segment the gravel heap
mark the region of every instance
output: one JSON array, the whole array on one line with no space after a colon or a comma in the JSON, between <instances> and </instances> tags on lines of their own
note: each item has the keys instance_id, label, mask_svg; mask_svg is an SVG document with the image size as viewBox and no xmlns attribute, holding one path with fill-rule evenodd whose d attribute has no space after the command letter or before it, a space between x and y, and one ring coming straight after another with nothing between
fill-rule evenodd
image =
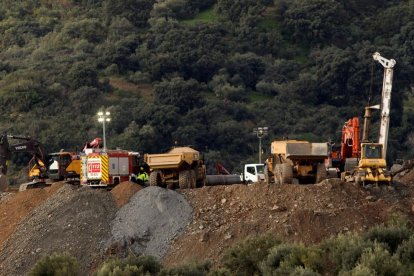
<instances>
[{"instance_id":1,"label":"gravel heap","mask_svg":"<svg viewBox=\"0 0 414 276\"><path fill-rule=\"evenodd\" d=\"M133 252L137 254L151 255L160 258L165 254L174 238L183 233L187 226L192 221L192 208L182 195L173 190L156 187L148 187L140 191L130 198L129 202L118 211L114 220L113 220L111 229L112 237L108 242L108 246L113 253L123 256L129 252Z\"/></svg>"},{"instance_id":2,"label":"gravel heap","mask_svg":"<svg viewBox=\"0 0 414 276\"><path fill-rule=\"evenodd\" d=\"M117 209L111 194L105 191L86 188L81 188L65 185L31 213L19 226L16 231L5 243L3 248L0 252L0 275L26 275L40 258L55 252L66 252L75 257L79 262L84 272L89 271L94 264L95 259L103 252L105 241L110 237L110 224L114 217Z\"/></svg>"}]
</instances>

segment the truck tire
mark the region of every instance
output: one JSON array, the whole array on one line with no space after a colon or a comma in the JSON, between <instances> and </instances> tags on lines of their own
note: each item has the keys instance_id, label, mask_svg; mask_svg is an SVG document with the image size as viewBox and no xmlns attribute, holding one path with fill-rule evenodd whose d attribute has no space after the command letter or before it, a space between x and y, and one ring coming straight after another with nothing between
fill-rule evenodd
<instances>
[{"instance_id":1,"label":"truck tire","mask_svg":"<svg viewBox=\"0 0 414 276\"><path fill-rule=\"evenodd\" d=\"M281 184L280 180L281 178L281 168L280 170L281 164L276 164L274 168L273 175L274 183L277 184Z\"/></svg>"},{"instance_id":2,"label":"truck tire","mask_svg":"<svg viewBox=\"0 0 414 276\"><path fill-rule=\"evenodd\" d=\"M291 165L287 163L282 163L284 164L280 164L280 180L281 184L285 183L286 184L292 184L293 174L293 170Z\"/></svg>"},{"instance_id":3,"label":"truck tire","mask_svg":"<svg viewBox=\"0 0 414 276\"><path fill-rule=\"evenodd\" d=\"M316 179L315 177L316 182L314 183L319 183L324 180L327 179L327 173L326 169L325 164L321 163L317 165Z\"/></svg>"},{"instance_id":4,"label":"truck tire","mask_svg":"<svg viewBox=\"0 0 414 276\"><path fill-rule=\"evenodd\" d=\"M179 188L182 189L186 189L190 187L191 181L191 172L188 170L184 170L179 172Z\"/></svg>"},{"instance_id":5,"label":"truck tire","mask_svg":"<svg viewBox=\"0 0 414 276\"><path fill-rule=\"evenodd\" d=\"M195 168L194 170L193 168L190 172L190 188L196 188L197 186L197 176Z\"/></svg>"},{"instance_id":6,"label":"truck tire","mask_svg":"<svg viewBox=\"0 0 414 276\"><path fill-rule=\"evenodd\" d=\"M264 173L265 181L266 184L270 184L269 173L267 169L267 167L266 165Z\"/></svg>"},{"instance_id":7,"label":"truck tire","mask_svg":"<svg viewBox=\"0 0 414 276\"><path fill-rule=\"evenodd\" d=\"M205 165L203 165L197 169L196 170L197 173L196 178L196 187L202 187L206 185L206 170Z\"/></svg>"},{"instance_id":8,"label":"truck tire","mask_svg":"<svg viewBox=\"0 0 414 276\"><path fill-rule=\"evenodd\" d=\"M149 182L150 186L161 186L162 183L161 178L161 172L157 170L154 171L150 173Z\"/></svg>"},{"instance_id":9,"label":"truck tire","mask_svg":"<svg viewBox=\"0 0 414 276\"><path fill-rule=\"evenodd\" d=\"M264 175L266 184L270 184L275 183L274 179L274 175L273 172L268 170L268 166L266 163L264 170Z\"/></svg>"}]
</instances>

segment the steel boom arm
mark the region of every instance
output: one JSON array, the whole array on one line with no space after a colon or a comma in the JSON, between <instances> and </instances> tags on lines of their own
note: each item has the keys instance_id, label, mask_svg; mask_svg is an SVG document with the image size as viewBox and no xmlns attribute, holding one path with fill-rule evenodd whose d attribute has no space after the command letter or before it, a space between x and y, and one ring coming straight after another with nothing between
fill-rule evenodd
<instances>
[{"instance_id":1,"label":"steel boom arm","mask_svg":"<svg viewBox=\"0 0 414 276\"><path fill-rule=\"evenodd\" d=\"M373 59L379 62L384 68L383 86L382 90L381 107L381 122L379 136L379 143L383 145L383 155L384 159L386 159L388 136L390 117L390 108L392 87L393 73L393 68L397 62L393 59L389 60L381 56L377 51L373 56Z\"/></svg>"}]
</instances>

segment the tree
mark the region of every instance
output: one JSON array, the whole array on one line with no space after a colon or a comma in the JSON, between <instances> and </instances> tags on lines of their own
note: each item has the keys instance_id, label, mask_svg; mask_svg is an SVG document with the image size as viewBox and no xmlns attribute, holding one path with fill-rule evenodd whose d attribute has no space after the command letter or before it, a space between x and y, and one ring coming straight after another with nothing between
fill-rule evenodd
<instances>
[{"instance_id":1,"label":"tree","mask_svg":"<svg viewBox=\"0 0 414 276\"><path fill-rule=\"evenodd\" d=\"M348 24L348 19L342 5L334 0L310 0L305 2L298 0L294 0L289 6L285 13L285 16L283 22L286 29L285 34L291 36L295 42L313 45L323 44L336 41L341 42L345 32L344 26Z\"/></svg>"},{"instance_id":2,"label":"tree","mask_svg":"<svg viewBox=\"0 0 414 276\"><path fill-rule=\"evenodd\" d=\"M150 16L150 11L151 11L156 0L106 0L104 5L104 9L105 15L109 25L113 18L120 17L124 17L137 27L141 28L148 26L148 20Z\"/></svg>"},{"instance_id":3,"label":"tree","mask_svg":"<svg viewBox=\"0 0 414 276\"><path fill-rule=\"evenodd\" d=\"M199 93L205 88L199 83L193 79L187 81L180 77L175 77L169 80L165 79L154 86L155 99L157 103L168 105L173 105L179 108L181 114L183 114L196 107L201 106L202 100Z\"/></svg>"}]
</instances>

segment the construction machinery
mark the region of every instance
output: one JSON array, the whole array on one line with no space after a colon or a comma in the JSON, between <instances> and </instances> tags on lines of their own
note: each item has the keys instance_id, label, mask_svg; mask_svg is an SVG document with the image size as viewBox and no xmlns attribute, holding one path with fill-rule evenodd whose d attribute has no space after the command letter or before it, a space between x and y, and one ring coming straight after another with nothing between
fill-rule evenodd
<instances>
[{"instance_id":1,"label":"construction machinery","mask_svg":"<svg viewBox=\"0 0 414 276\"><path fill-rule=\"evenodd\" d=\"M331 177L339 177L340 173L344 171L349 169L345 167L352 163L357 164L361 149L360 138L360 133L359 117L354 117L345 122L342 128L342 132L341 141L339 147L335 148L335 144L330 143L329 158L327 159L326 166Z\"/></svg>"},{"instance_id":2,"label":"construction machinery","mask_svg":"<svg viewBox=\"0 0 414 276\"><path fill-rule=\"evenodd\" d=\"M40 142L33 139L29 137L12 135L2 134L0 137L0 190L5 191L8 186L7 178L8 164L12 154L22 152L27 152L33 155L33 159L39 169L37 181L30 182L20 186L20 190L24 190L29 186L35 186L43 183L44 184L47 177L47 169L49 162L47 155L43 146ZM25 141L16 144L10 145L8 138L16 140Z\"/></svg>"},{"instance_id":3,"label":"construction machinery","mask_svg":"<svg viewBox=\"0 0 414 276\"><path fill-rule=\"evenodd\" d=\"M41 161L36 162L34 157L29 163L30 170L29 171L29 179L39 179L40 175L40 171L45 169L40 167L45 167L47 171L48 178L52 181L59 181L63 180L79 182L79 179L81 171L81 166L80 155L85 154L88 150L97 149L101 148L101 138L96 138L90 142L85 144L81 153L64 151L56 152L48 154L49 165L45 166Z\"/></svg>"},{"instance_id":4,"label":"construction machinery","mask_svg":"<svg viewBox=\"0 0 414 276\"><path fill-rule=\"evenodd\" d=\"M145 163L147 163L151 169L149 180L151 186L158 186L172 188L178 187L182 189L199 187L205 185L206 175L206 168L204 163L200 156L199 152L190 147L175 147L166 153L160 154L146 154L144 157Z\"/></svg>"},{"instance_id":5,"label":"construction machinery","mask_svg":"<svg viewBox=\"0 0 414 276\"><path fill-rule=\"evenodd\" d=\"M358 184L379 183L385 183L389 184L392 181L390 172L388 171L383 149L384 145L380 143L373 143L369 141L369 134L371 113L373 109L379 109L379 104L374 106L370 106L365 108L362 143L355 145L360 145L360 151L356 157L348 158L344 158L345 162L344 170L341 173L341 179L348 182L354 182ZM355 140L355 143L359 142Z\"/></svg>"},{"instance_id":6,"label":"construction machinery","mask_svg":"<svg viewBox=\"0 0 414 276\"><path fill-rule=\"evenodd\" d=\"M325 161L328 157L328 143L312 143L307 141L289 140L279 140L271 142L271 154L266 161L265 176L265 181L268 183L273 183L280 184L284 183L288 184L303 183L318 183L327 178L327 171L325 165Z\"/></svg>"},{"instance_id":7,"label":"construction machinery","mask_svg":"<svg viewBox=\"0 0 414 276\"><path fill-rule=\"evenodd\" d=\"M87 150L85 154L81 155L81 167L80 182L82 186L101 187L113 186L125 181L129 181L134 175L138 175L140 167L143 166L146 168L148 167L140 161L140 153L126 150L105 150L99 148Z\"/></svg>"},{"instance_id":8,"label":"construction machinery","mask_svg":"<svg viewBox=\"0 0 414 276\"><path fill-rule=\"evenodd\" d=\"M373 55L373 59L379 62L384 68L383 86L382 91L381 104L365 107L363 134L359 159L351 158L346 159L344 171L341 174L341 179L348 181L365 184L368 183L386 183L390 184L393 181L391 175L387 168L386 158L389 126L390 116L389 117L390 109L393 72L393 68L396 63L393 59L390 60L386 59L377 52ZM370 120L372 111L375 109L381 109L381 118L378 143L373 143L369 141Z\"/></svg>"}]
</instances>

